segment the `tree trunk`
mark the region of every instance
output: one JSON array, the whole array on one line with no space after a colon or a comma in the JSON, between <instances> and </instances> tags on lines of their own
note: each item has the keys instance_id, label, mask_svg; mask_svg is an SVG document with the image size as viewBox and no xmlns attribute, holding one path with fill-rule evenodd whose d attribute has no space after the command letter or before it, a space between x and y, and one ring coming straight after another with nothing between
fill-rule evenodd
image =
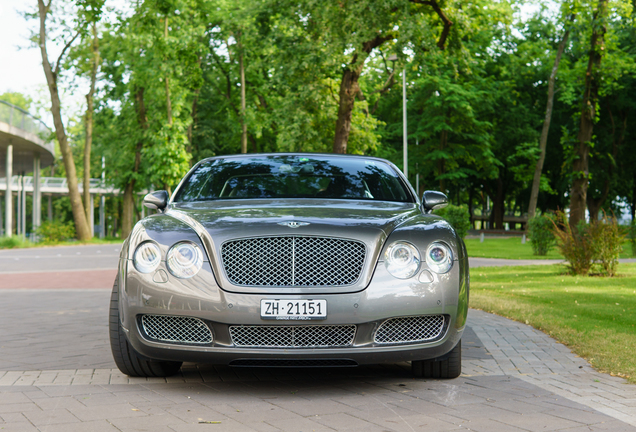
<instances>
[{"instance_id":1,"label":"tree trunk","mask_svg":"<svg viewBox=\"0 0 636 432\"><path fill-rule=\"evenodd\" d=\"M124 188L122 216L122 238L127 238L132 229L133 223L134 199L134 193L136 181L136 175L139 171L141 163L141 152L143 148L143 141L141 138L135 149L135 157L132 175L129 181ZM138 89L135 95L135 102L137 106L138 122L140 129L144 132L147 128L147 121L144 97L144 93L145 89L143 87Z\"/></svg>"},{"instance_id":2,"label":"tree trunk","mask_svg":"<svg viewBox=\"0 0 636 432\"><path fill-rule=\"evenodd\" d=\"M568 39L570 30L568 28L565 32L559 45L553 67L548 82L548 93L545 118L540 139L540 156L535 168L528 211L528 220L535 216L539 190L541 174L545 159L548 133L550 126L553 107L554 93L554 85L561 57ZM570 19L574 20L574 14Z\"/></svg>"},{"instance_id":3,"label":"tree trunk","mask_svg":"<svg viewBox=\"0 0 636 432\"><path fill-rule=\"evenodd\" d=\"M94 97L99 59L99 49L96 25L94 22L92 26L93 41L92 45L93 53L93 61L90 78L90 90L86 96L87 104L87 108L85 120L86 134L85 133L84 164L83 183L84 195L84 206L86 214L86 218L90 228L91 223L90 194L90 174L91 150L93 134L93 123ZM91 232L91 238L93 233Z\"/></svg>"},{"instance_id":4,"label":"tree trunk","mask_svg":"<svg viewBox=\"0 0 636 432\"><path fill-rule=\"evenodd\" d=\"M38 0L39 16L40 21L39 36L39 43L41 54L43 67L46 77L51 99L51 112L53 116L56 134L62 155L65 168L69 191L69 197L76 230L77 237L81 241L88 241L91 237L81 196L79 192L75 164L71 150L68 141L61 115L61 104L57 84L59 69L63 56L79 33L70 41L64 47L56 63L55 69L53 69L48 59L46 43L46 20L49 9L42 0Z\"/></svg>"},{"instance_id":5,"label":"tree trunk","mask_svg":"<svg viewBox=\"0 0 636 432\"><path fill-rule=\"evenodd\" d=\"M605 20L608 0L599 0L597 9L593 19L593 30L588 64L585 79L585 87L581 112L580 128L578 136L578 143L575 149L575 158L573 162L573 170L574 178L570 195L570 218L569 222L571 227L576 227L580 221L585 221L585 213L587 201L587 192L589 180L589 151L592 138L600 80L598 76L604 48L604 36L606 31Z\"/></svg>"},{"instance_id":6,"label":"tree trunk","mask_svg":"<svg viewBox=\"0 0 636 432\"><path fill-rule=\"evenodd\" d=\"M493 214L494 229L504 230L505 200L505 189L503 181L500 176L497 180L497 190L493 202L492 214Z\"/></svg>"},{"instance_id":7,"label":"tree trunk","mask_svg":"<svg viewBox=\"0 0 636 432\"><path fill-rule=\"evenodd\" d=\"M374 39L364 43L361 50L359 48L353 55L351 63L344 69L339 94L339 105L332 153L337 153L346 154L348 141L351 128L351 120L356 96L360 90L358 82L359 78L364 66L364 62L373 49L390 39L394 36L382 36L378 35Z\"/></svg>"}]
</instances>

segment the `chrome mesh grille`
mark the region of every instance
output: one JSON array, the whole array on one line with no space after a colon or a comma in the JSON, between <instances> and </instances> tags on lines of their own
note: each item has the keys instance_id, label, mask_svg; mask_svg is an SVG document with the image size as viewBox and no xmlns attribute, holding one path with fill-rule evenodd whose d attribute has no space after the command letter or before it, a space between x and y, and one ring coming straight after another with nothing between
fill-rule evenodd
<instances>
[{"instance_id":1,"label":"chrome mesh grille","mask_svg":"<svg viewBox=\"0 0 636 432\"><path fill-rule=\"evenodd\" d=\"M313 325L311 326L230 326L229 330L234 345L241 347L266 348L314 348L347 347L352 345L357 327L353 325Z\"/></svg>"},{"instance_id":2,"label":"chrome mesh grille","mask_svg":"<svg viewBox=\"0 0 636 432\"><path fill-rule=\"evenodd\" d=\"M265 237L235 240L224 243L221 249L223 264L228 278L232 284L242 286L310 287L317 286L346 286L355 283L361 274L366 254L366 248L363 242L343 239L299 236L286 236L284 237Z\"/></svg>"},{"instance_id":3,"label":"chrome mesh grille","mask_svg":"<svg viewBox=\"0 0 636 432\"><path fill-rule=\"evenodd\" d=\"M161 315L143 315L141 318L142 327L147 337L154 340L165 342L191 344L208 344L212 342L213 338L209 327L201 320L197 318Z\"/></svg>"},{"instance_id":4,"label":"chrome mesh grille","mask_svg":"<svg viewBox=\"0 0 636 432\"><path fill-rule=\"evenodd\" d=\"M382 344L391 344L420 342L436 340L442 336L445 329L447 319L445 315L428 315L424 316L416 316L392 318L383 322L375 333L375 342Z\"/></svg>"}]
</instances>

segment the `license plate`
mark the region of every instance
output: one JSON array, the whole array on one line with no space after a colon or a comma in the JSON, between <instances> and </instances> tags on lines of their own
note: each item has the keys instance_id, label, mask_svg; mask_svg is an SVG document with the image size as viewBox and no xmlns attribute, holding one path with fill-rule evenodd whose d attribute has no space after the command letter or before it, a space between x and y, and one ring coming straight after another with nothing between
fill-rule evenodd
<instances>
[{"instance_id":1,"label":"license plate","mask_svg":"<svg viewBox=\"0 0 636 432\"><path fill-rule=\"evenodd\" d=\"M327 318L327 304L326 300L291 300L269 299L261 299L261 319L289 320L321 320Z\"/></svg>"}]
</instances>

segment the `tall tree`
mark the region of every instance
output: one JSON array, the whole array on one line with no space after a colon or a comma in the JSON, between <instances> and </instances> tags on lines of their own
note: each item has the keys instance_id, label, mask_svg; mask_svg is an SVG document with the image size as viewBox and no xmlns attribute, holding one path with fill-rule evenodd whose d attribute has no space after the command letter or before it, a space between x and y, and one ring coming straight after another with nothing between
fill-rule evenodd
<instances>
[{"instance_id":1,"label":"tall tree","mask_svg":"<svg viewBox=\"0 0 636 432\"><path fill-rule=\"evenodd\" d=\"M46 78L51 100L51 112L54 122L56 135L61 151L65 169L72 211L77 235L79 240L86 241L90 239L91 235L84 208L79 191L75 163L66 132L61 112L61 104L58 87L61 65L68 50L82 33L83 22L79 29L75 29L73 34L68 37L57 60L52 67L48 57L47 43L48 39L46 22L51 10L52 0L45 4L44 0L38 0L39 24L39 38L38 43L41 54L43 67Z\"/></svg>"},{"instance_id":2,"label":"tall tree","mask_svg":"<svg viewBox=\"0 0 636 432\"><path fill-rule=\"evenodd\" d=\"M580 221L585 221L585 213L587 205L587 192L589 181L589 152L593 134L594 124L596 120L599 89L601 84L600 67L604 55L605 47L606 20L608 11L608 0L599 0L594 12L592 22L592 35L590 41L589 58L585 76L585 85L583 93L578 138L578 142L575 147L575 156L572 167L574 177L570 193L570 225L576 227Z\"/></svg>"},{"instance_id":3,"label":"tall tree","mask_svg":"<svg viewBox=\"0 0 636 432\"><path fill-rule=\"evenodd\" d=\"M552 116L555 89L554 91L556 78L560 61L569 37L570 30L566 23L565 30L558 47L552 69L548 81L548 90L545 115L539 143L540 154L536 164L532 185L530 198L527 212L529 220L535 216L542 171L545 160L547 142ZM574 20L575 16L573 13L570 17L570 21Z\"/></svg>"}]
</instances>

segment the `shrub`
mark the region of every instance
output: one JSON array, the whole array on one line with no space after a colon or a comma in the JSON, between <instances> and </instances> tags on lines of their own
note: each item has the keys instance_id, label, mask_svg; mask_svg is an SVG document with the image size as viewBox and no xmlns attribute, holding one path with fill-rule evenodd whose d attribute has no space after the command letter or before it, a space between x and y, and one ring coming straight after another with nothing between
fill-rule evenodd
<instances>
[{"instance_id":1,"label":"shrub","mask_svg":"<svg viewBox=\"0 0 636 432\"><path fill-rule=\"evenodd\" d=\"M630 241L631 245L632 253L633 256L636 256L636 220L632 220L628 233L628 237Z\"/></svg>"},{"instance_id":2,"label":"shrub","mask_svg":"<svg viewBox=\"0 0 636 432\"><path fill-rule=\"evenodd\" d=\"M528 229L530 237L530 241L534 255L540 255L545 256L554 247L556 240L553 230L555 217L550 214L542 214L542 215L534 217L528 221Z\"/></svg>"},{"instance_id":3,"label":"shrub","mask_svg":"<svg viewBox=\"0 0 636 432\"><path fill-rule=\"evenodd\" d=\"M72 223L65 224L58 221L44 221L37 230L37 234L41 240L41 241L49 243L54 243L68 240L75 237L75 229Z\"/></svg>"},{"instance_id":4,"label":"shrub","mask_svg":"<svg viewBox=\"0 0 636 432\"><path fill-rule=\"evenodd\" d=\"M572 229L565 214L561 211L556 213L552 231L556 239L556 244L557 248L567 261L570 272L577 275L587 275L592 267L593 261L593 253L589 237L587 224L583 222L579 223L575 229Z\"/></svg>"},{"instance_id":5,"label":"shrub","mask_svg":"<svg viewBox=\"0 0 636 432\"><path fill-rule=\"evenodd\" d=\"M570 226L564 213L558 212L553 227L553 232L557 240L557 247L568 262L571 273L581 275L587 275L595 262L598 264L600 273L611 277L615 275L622 246L625 236L615 219L609 218L604 214L601 220L587 224L581 221L574 230Z\"/></svg>"},{"instance_id":6,"label":"shrub","mask_svg":"<svg viewBox=\"0 0 636 432\"><path fill-rule=\"evenodd\" d=\"M616 268L618 264L618 259L622 250L622 243L625 239L625 235L615 219L609 218L605 213L600 220L596 221L589 225L588 232L592 249L593 260L600 264L600 272L605 275L612 277L616 274Z\"/></svg>"},{"instance_id":7,"label":"shrub","mask_svg":"<svg viewBox=\"0 0 636 432\"><path fill-rule=\"evenodd\" d=\"M455 230L460 238L464 238L467 234L471 226L470 217L467 207L463 205L457 206L450 204L446 207L433 212L445 219Z\"/></svg>"},{"instance_id":8,"label":"shrub","mask_svg":"<svg viewBox=\"0 0 636 432\"><path fill-rule=\"evenodd\" d=\"M9 237L0 237L0 249L9 249L27 247L31 244L29 242L20 236L11 236Z\"/></svg>"}]
</instances>

